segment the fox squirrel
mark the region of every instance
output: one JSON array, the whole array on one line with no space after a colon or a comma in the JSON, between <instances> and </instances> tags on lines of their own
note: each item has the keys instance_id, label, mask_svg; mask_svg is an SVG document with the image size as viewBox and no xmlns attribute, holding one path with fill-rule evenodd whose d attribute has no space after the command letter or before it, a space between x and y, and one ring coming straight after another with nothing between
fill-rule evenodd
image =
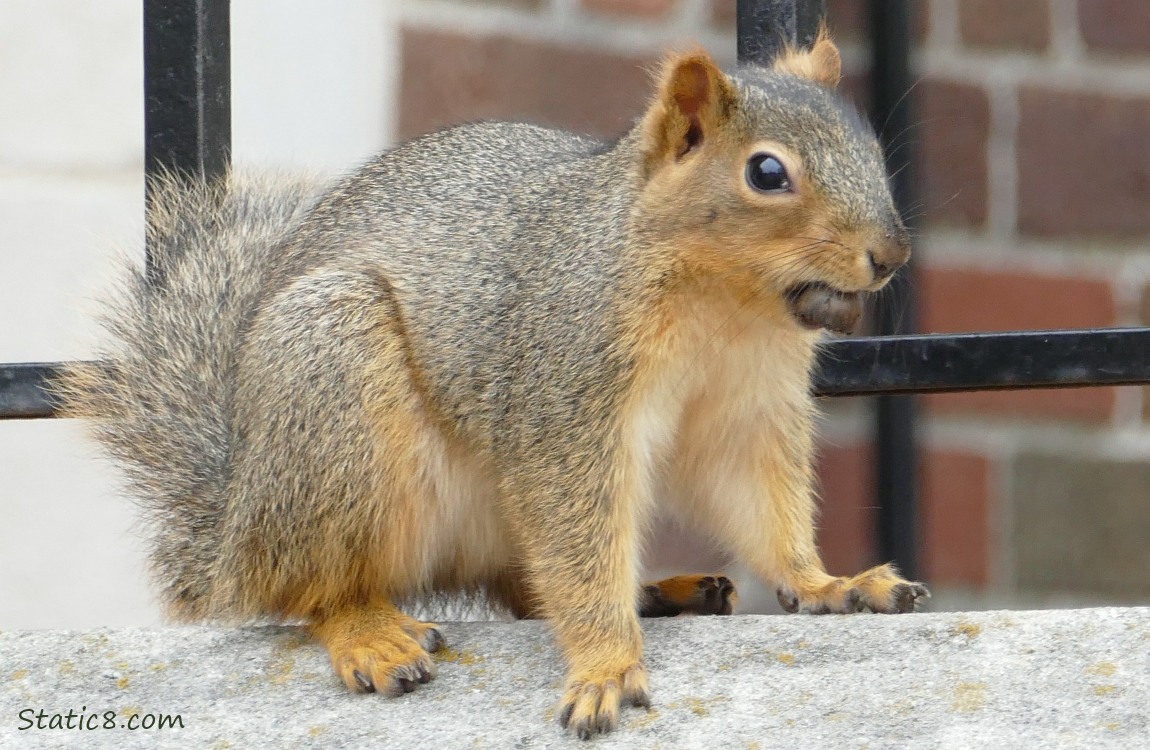
<instances>
[{"instance_id":1,"label":"fox squirrel","mask_svg":"<svg viewBox=\"0 0 1150 750\"><path fill-rule=\"evenodd\" d=\"M155 268L133 271L102 317L110 339L104 366L74 366L58 385L65 413L92 419L96 436L120 463L154 527L153 568L169 612L176 620L302 620L329 651L336 673L352 691L403 694L430 680L441 628L403 614L398 605L438 591L480 594L518 617L547 617L570 665L559 720L582 738L616 727L621 704L650 705L638 613L730 612L732 584L719 576L687 576L643 587L638 577L645 523L657 503L714 539L776 588L784 609L811 612L909 612L928 593L884 565L845 579L826 574L815 545L810 375L821 328L849 332L860 317L862 293L880 289L909 256L909 240L889 194L881 150L871 130L833 91L841 73L839 51L824 33L809 50L789 49L768 68L723 73L703 51L674 55L664 64L651 105L627 134L610 144L527 124L475 123L417 138L383 154L329 188L303 181L227 179L195 186L172 177L157 181L148 232Z\"/></svg>"}]
</instances>

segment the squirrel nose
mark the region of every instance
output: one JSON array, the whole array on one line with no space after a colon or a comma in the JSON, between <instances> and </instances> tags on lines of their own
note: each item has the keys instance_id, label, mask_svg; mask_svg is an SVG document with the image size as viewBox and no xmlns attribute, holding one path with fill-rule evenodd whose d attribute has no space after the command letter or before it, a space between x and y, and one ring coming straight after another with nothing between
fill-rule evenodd
<instances>
[{"instance_id":1,"label":"squirrel nose","mask_svg":"<svg viewBox=\"0 0 1150 750\"><path fill-rule=\"evenodd\" d=\"M900 262L890 262L878 259L873 251L868 251L868 256L876 281L880 280L884 280L893 274L903 264Z\"/></svg>"}]
</instances>

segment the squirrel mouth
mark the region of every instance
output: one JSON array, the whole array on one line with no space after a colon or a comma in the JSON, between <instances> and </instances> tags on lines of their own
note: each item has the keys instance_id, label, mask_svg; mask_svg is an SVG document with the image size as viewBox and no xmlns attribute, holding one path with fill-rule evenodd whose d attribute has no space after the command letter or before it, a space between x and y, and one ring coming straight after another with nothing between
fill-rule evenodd
<instances>
[{"instance_id":1,"label":"squirrel mouth","mask_svg":"<svg viewBox=\"0 0 1150 750\"><path fill-rule=\"evenodd\" d=\"M862 317L862 295L857 292L844 292L822 282L808 282L790 288L785 295L788 310L797 322L802 326L809 329L819 329L824 328L837 333L850 334L855 331Z\"/></svg>"}]
</instances>

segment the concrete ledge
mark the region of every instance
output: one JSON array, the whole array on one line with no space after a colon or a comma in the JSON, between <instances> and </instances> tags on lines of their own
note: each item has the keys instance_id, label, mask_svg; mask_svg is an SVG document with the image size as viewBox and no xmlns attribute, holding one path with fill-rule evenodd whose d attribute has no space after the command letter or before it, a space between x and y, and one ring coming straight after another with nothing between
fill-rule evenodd
<instances>
[{"instance_id":1,"label":"concrete ledge","mask_svg":"<svg viewBox=\"0 0 1150 750\"><path fill-rule=\"evenodd\" d=\"M725 748L1140 748L1150 740L1150 608L1102 608L1062 611L832 616L754 616L648 621L645 625L655 707L652 711L626 710L620 732L596 741L599 747ZM439 661L436 681L401 699L347 695L332 673L322 651L295 628L171 628L155 630L0 632L0 747L202 747L206 748L341 747L484 748L584 746L561 733L552 714L562 677L561 665L544 623L453 623L445 626L451 648ZM115 711L111 729L24 729L42 709L46 718L71 711L90 724L103 725L105 711ZM180 715L184 728L125 729L119 725L156 714Z\"/></svg>"}]
</instances>

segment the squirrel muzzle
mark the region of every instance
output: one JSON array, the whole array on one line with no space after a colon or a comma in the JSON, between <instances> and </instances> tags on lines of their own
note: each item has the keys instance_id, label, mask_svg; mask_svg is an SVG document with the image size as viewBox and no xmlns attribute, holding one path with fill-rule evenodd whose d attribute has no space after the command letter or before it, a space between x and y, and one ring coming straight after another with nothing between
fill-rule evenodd
<instances>
[{"instance_id":1,"label":"squirrel muzzle","mask_svg":"<svg viewBox=\"0 0 1150 750\"><path fill-rule=\"evenodd\" d=\"M842 334L851 334L855 332L863 316L863 291L845 291L825 282L813 281L792 286L785 295L788 310L798 323L808 329L825 329ZM904 227L896 220L897 229L886 233L882 242L874 244L867 250L866 255L873 281L871 285L863 287L866 291L876 291L882 288L907 261L910 255L910 239Z\"/></svg>"}]
</instances>

